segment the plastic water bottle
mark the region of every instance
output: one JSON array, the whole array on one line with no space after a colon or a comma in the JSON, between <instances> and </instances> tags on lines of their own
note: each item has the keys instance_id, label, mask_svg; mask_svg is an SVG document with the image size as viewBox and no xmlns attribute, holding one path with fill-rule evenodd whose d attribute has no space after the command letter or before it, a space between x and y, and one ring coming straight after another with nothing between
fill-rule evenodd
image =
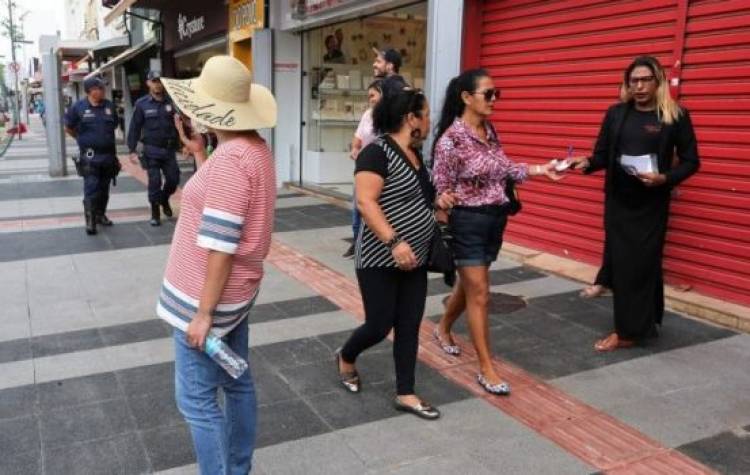
<instances>
[{"instance_id":1,"label":"plastic water bottle","mask_svg":"<svg viewBox=\"0 0 750 475\"><path fill-rule=\"evenodd\" d=\"M237 379L247 370L248 366L247 362L239 356L219 338L213 334L209 334L206 339L205 346L205 352L233 378Z\"/></svg>"}]
</instances>

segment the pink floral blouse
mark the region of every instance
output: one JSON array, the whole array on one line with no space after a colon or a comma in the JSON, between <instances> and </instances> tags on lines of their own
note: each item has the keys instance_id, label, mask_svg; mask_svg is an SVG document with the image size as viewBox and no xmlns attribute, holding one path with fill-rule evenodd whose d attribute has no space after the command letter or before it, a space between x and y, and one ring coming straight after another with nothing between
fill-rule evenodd
<instances>
[{"instance_id":1,"label":"pink floral blouse","mask_svg":"<svg viewBox=\"0 0 750 475\"><path fill-rule=\"evenodd\" d=\"M501 205L509 201L504 190L507 178L520 182L528 178L528 166L524 164L515 164L505 155L493 126L489 122L485 122L488 141L483 143L474 130L458 117L441 137L436 145L433 160L433 181L438 194L448 191L453 192L457 199L457 204L463 206Z\"/></svg>"}]
</instances>

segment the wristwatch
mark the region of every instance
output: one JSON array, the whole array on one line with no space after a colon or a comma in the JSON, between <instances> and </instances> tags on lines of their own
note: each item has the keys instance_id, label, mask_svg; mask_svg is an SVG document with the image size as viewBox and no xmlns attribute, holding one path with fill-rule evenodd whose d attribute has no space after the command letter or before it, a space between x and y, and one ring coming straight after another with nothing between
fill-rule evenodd
<instances>
[{"instance_id":1,"label":"wristwatch","mask_svg":"<svg viewBox=\"0 0 750 475\"><path fill-rule=\"evenodd\" d=\"M392 251L394 247L403 241L398 233L394 233L394 235L384 244Z\"/></svg>"}]
</instances>

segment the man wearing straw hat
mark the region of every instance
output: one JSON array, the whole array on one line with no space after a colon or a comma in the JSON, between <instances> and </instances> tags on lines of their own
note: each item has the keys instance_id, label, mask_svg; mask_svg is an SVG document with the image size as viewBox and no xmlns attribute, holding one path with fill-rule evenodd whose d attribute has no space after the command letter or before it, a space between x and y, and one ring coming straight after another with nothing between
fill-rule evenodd
<instances>
[{"instance_id":1,"label":"man wearing straw hat","mask_svg":"<svg viewBox=\"0 0 750 475\"><path fill-rule=\"evenodd\" d=\"M263 261L269 250L273 225L276 190L275 169L272 154L256 130L276 126L277 104L269 89L252 83L251 73L241 62L229 56L215 56L208 60L198 78L187 80L161 79L176 106L195 123L201 124L216 133L220 143L212 156L185 185L182 196L180 218L177 223L157 308L158 315L174 327L175 355L175 381L177 405L190 427L200 470L203 474L248 473L251 467L256 421L256 400L253 380L248 369L235 380L203 351L209 333L221 338L227 346L243 359L248 359L248 321L263 275ZM225 401L222 409L218 400L218 388L223 390Z\"/></svg>"}]
</instances>

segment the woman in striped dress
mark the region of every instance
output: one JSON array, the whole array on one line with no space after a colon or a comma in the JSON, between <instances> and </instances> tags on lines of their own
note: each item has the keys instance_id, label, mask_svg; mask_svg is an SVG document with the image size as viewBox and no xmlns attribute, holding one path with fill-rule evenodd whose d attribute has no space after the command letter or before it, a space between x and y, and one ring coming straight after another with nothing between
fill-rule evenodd
<instances>
[{"instance_id":1,"label":"woman in striped dress","mask_svg":"<svg viewBox=\"0 0 750 475\"><path fill-rule=\"evenodd\" d=\"M426 98L420 91L401 87L384 88L384 96L373 111L373 127L384 135L362 150L356 162L355 178L357 205L365 222L357 237L355 258L356 270L365 309L365 323L354 332L342 348L336 352L336 362L341 384L350 392L360 392L361 384L354 362L362 352L382 341L393 328L397 392L394 405L397 410L409 412L426 419L438 419L440 412L417 396L414 389L419 327L423 315L427 290L427 272L425 267L435 222L433 211L434 192L429 176L417 149L429 132L429 108ZM437 205L444 208L450 205L450 196L446 195L437 200Z\"/></svg>"}]
</instances>

